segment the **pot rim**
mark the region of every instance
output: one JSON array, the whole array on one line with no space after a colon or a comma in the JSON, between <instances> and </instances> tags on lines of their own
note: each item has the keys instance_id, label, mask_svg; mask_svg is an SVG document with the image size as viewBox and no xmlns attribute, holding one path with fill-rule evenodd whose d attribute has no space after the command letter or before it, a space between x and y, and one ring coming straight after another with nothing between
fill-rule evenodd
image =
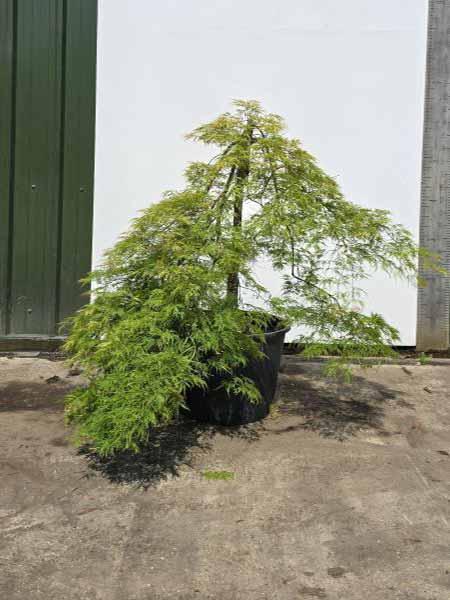
<instances>
[{"instance_id":1,"label":"pot rim","mask_svg":"<svg viewBox=\"0 0 450 600\"><path fill-rule=\"evenodd\" d=\"M287 326L289 327L285 327L285 328L267 332L263 335L266 339L281 334L286 334L289 330L290 332L291 327Z\"/></svg>"}]
</instances>

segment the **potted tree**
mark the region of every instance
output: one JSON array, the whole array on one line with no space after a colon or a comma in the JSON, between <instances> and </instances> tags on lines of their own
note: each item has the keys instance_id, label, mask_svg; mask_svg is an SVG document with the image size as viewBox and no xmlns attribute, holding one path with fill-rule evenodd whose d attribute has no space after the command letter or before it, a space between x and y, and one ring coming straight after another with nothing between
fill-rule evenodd
<instances>
[{"instance_id":1,"label":"potted tree","mask_svg":"<svg viewBox=\"0 0 450 600\"><path fill-rule=\"evenodd\" d=\"M377 268L400 277L415 278L418 250L409 232L391 221L388 211L363 208L345 200L335 180L324 173L298 140L286 138L281 117L264 112L257 101L235 101L234 110L197 129L187 137L215 147L219 150L209 162L194 162L185 169L186 188L166 193L161 201L147 208L105 257L102 265L87 278L95 287L95 298L70 320L70 333L65 347L74 362L83 365L90 383L67 397L67 417L77 425L80 437L90 439L100 453L109 454L122 449L138 450L153 428L169 422L181 408L189 408L196 417L225 423L246 422L264 416L273 397L284 334L291 324L303 327L299 338L309 356L331 352L337 357L325 367L333 373L343 369L349 357L390 354L390 346L399 335L379 314L366 315L354 308L361 293L356 284ZM283 294L274 297L256 278L254 267L256 259L264 259L283 279Z\"/></svg>"}]
</instances>

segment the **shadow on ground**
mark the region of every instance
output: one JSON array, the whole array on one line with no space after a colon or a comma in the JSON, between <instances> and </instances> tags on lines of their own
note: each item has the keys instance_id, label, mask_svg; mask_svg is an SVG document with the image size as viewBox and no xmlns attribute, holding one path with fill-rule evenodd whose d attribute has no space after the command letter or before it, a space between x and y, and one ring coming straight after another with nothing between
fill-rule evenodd
<instances>
[{"instance_id":1,"label":"shadow on ground","mask_svg":"<svg viewBox=\"0 0 450 600\"><path fill-rule=\"evenodd\" d=\"M320 370L311 372L311 365L306 369L300 364L291 365L280 377L278 411L280 415L294 415L301 418L301 422L281 429L268 427L267 421L240 427L217 427L200 424L185 417L170 425L152 432L150 440L140 453L122 452L111 458L103 458L86 447L79 450L87 457L91 469L102 474L112 482L133 484L147 488L170 476L177 476L181 465L189 465L191 452L195 449L206 451L210 449L214 436L219 434L234 438L240 438L251 442L259 439L261 435L277 435L296 430L306 430L315 432L321 436L344 441L362 429L376 429L379 435L390 435L383 429L384 413L384 403L389 400L398 400L401 393L382 384L357 376L348 384L327 379L322 376Z\"/></svg>"},{"instance_id":2,"label":"shadow on ground","mask_svg":"<svg viewBox=\"0 0 450 600\"><path fill-rule=\"evenodd\" d=\"M0 412L29 411L60 412L63 408L64 403L63 398L74 386L60 381L58 377L56 381L49 377L49 381L45 380L41 382L29 382L25 383L18 381L12 381L0 389Z\"/></svg>"},{"instance_id":3,"label":"shadow on ground","mask_svg":"<svg viewBox=\"0 0 450 600\"><path fill-rule=\"evenodd\" d=\"M315 432L321 436L344 440L354 435L361 429L376 429L379 435L389 435L383 428L385 401L396 401L399 406L406 401L401 398L402 393L377 382L355 375L351 384L346 384L324 378L319 365L313 365L289 360L287 366L280 378L278 414L299 417L293 425L290 419L282 428L272 427L270 420L242 427L218 427L201 424L183 416L169 426L154 430L147 445L143 447L140 453L122 452L111 458L102 458L89 447L80 448L80 453L85 456L92 472L97 472L112 482L134 484L141 487L149 487L168 477L177 475L181 465L188 465L193 451L208 451L211 447L214 436L218 435L244 439L250 442L257 440L262 435L278 435L295 430L306 430ZM9 381L0 391L0 412L39 410L45 412L62 412L64 396L74 387L67 380L54 376L38 382Z\"/></svg>"},{"instance_id":4,"label":"shadow on ground","mask_svg":"<svg viewBox=\"0 0 450 600\"><path fill-rule=\"evenodd\" d=\"M384 402L391 401L404 402L399 398L404 394L378 382L374 382L354 374L350 384L324 378L318 365L313 371L310 364L307 368L304 363L291 363L281 377L279 410L281 414L295 415L302 417L301 423L277 431L277 433L301 429L315 432L324 437L329 437L343 441L363 429L376 429L380 435L387 434L383 427L384 415Z\"/></svg>"},{"instance_id":5,"label":"shadow on ground","mask_svg":"<svg viewBox=\"0 0 450 600\"><path fill-rule=\"evenodd\" d=\"M181 415L175 423L152 431L149 442L143 447L139 453L128 451L121 452L107 458L99 456L95 451L86 446L81 448L79 452L87 458L90 468L104 476L111 482L133 484L139 487L147 488L170 476L178 476L181 465L189 465L191 454L194 449L205 451L210 449L214 436L219 434L234 438L244 439L251 442L258 439L262 430L261 425L257 424L240 427L218 427L198 423Z\"/></svg>"}]
</instances>

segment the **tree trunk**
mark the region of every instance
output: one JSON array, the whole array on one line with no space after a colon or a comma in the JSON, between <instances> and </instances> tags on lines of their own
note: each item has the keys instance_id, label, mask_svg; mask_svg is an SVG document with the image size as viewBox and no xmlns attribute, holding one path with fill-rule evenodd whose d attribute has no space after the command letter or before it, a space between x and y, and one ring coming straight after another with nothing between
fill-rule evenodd
<instances>
[{"instance_id":1,"label":"tree trunk","mask_svg":"<svg viewBox=\"0 0 450 600\"><path fill-rule=\"evenodd\" d=\"M239 275L237 272L233 272L228 275L227 284L227 297L234 306L237 307L239 299ZM233 228L242 228L243 199L243 189L237 190L234 202L233 223ZM238 181L243 177L240 173L241 170L239 169L236 177ZM248 178L248 171L247 176Z\"/></svg>"},{"instance_id":2,"label":"tree trunk","mask_svg":"<svg viewBox=\"0 0 450 600\"><path fill-rule=\"evenodd\" d=\"M247 157L238 167L236 171L236 189L234 201L233 216L233 228L242 229L243 208L245 192L245 184L248 179L250 170L250 148L253 138L253 133L251 128L249 128L247 146ZM227 297L231 304L237 308L239 303L239 276L238 272L233 272L228 275L227 284Z\"/></svg>"}]
</instances>

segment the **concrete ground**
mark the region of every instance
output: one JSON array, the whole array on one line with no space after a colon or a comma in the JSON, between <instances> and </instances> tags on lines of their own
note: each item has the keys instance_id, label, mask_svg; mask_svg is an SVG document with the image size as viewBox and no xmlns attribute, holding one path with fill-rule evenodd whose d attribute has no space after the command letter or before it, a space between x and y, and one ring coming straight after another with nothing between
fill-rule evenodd
<instances>
[{"instance_id":1,"label":"concrete ground","mask_svg":"<svg viewBox=\"0 0 450 600\"><path fill-rule=\"evenodd\" d=\"M61 363L37 358L0 358L0 598L7 600L303 600L450 600L450 362L428 365L390 365L358 371L350 385L326 382L320 374L321 365L287 357L281 380L280 401L272 415L262 423L244 428L218 431L186 422L161 432L141 456L102 461L87 452L79 453L69 442L69 432L63 424L61 397L81 380ZM214 481L203 476L206 471L228 471L232 479Z\"/></svg>"}]
</instances>

